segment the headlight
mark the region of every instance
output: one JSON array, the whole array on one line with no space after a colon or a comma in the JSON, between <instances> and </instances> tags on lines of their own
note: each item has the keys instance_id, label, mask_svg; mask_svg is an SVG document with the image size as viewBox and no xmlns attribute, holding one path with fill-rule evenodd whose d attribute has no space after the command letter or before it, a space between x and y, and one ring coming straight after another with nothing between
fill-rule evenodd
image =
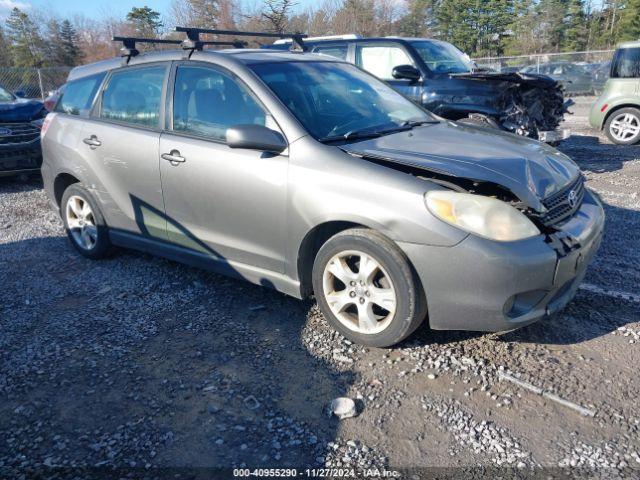
<instances>
[{"instance_id":1,"label":"headlight","mask_svg":"<svg viewBox=\"0 0 640 480\"><path fill-rule=\"evenodd\" d=\"M425 196L427 206L432 213L443 221L467 231L493 240L504 241L513 241L532 237L540 233L537 227L522 213L515 208L500 200L484 196L448 191L430 191Z\"/></svg>"}]
</instances>

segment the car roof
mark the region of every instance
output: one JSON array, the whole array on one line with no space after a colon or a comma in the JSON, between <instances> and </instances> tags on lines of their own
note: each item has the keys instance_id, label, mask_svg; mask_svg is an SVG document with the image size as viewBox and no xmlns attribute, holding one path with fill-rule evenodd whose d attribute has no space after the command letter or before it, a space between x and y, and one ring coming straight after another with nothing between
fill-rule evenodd
<instances>
[{"instance_id":1,"label":"car roof","mask_svg":"<svg viewBox=\"0 0 640 480\"><path fill-rule=\"evenodd\" d=\"M640 47L640 38L639 40L626 42L620 44L619 47L620 48L636 48Z\"/></svg>"},{"instance_id":2,"label":"car roof","mask_svg":"<svg viewBox=\"0 0 640 480\"><path fill-rule=\"evenodd\" d=\"M271 49L235 49L213 50L206 49L202 51L195 51L190 60L216 63L221 59L227 59L239 65L248 65L261 63L294 62L305 62L309 61L331 63L347 63L339 59L322 55L306 52L287 51ZM168 50L142 53L131 58L126 65L125 57L117 57L77 67L71 70L67 82L88 76L109 71L127 65L131 66L164 61L176 61L187 60L185 50L172 49Z\"/></svg>"}]
</instances>

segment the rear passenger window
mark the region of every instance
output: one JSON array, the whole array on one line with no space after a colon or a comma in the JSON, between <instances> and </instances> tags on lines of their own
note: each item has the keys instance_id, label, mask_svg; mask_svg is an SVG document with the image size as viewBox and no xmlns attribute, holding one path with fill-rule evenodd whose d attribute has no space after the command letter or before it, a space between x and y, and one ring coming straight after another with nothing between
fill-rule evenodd
<instances>
[{"instance_id":1,"label":"rear passenger window","mask_svg":"<svg viewBox=\"0 0 640 480\"><path fill-rule=\"evenodd\" d=\"M389 45L384 46L376 45L365 45L357 47L356 54L356 64L360 67L379 78L383 80L393 80L392 71L394 67L401 65L413 65L413 61L402 47Z\"/></svg>"},{"instance_id":2,"label":"rear passenger window","mask_svg":"<svg viewBox=\"0 0 640 480\"><path fill-rule=\"evenodd\" d=\"M316 47L313 51L313 53L317 53L327 55L344 60L347 58L348 46L346 45L331 45L333 46Z\"/></svg>"},{"instance_id":3,"label":"rear passenger window","mask_svg":"<svg viewBox=\"0 0 640 480\"><path fill-rule=\"evenodd\" d=\"M193 66L182 66L177 69L173 105L173 130L207 137L216 140L226 140L226 130L230 127L241 124L247 124L266 125L266 113L249 92L247 88L233 78L215 69Z\"/></svg>"},{"instance_id":4,"label":"rear passenger window","mask_svg":"<svg viewBox=\"0 0 640 480\"><path fill-rule=\"evenodd\" d=\"M142 126L153 127L159 126L160 110L164 80L167 70L165 66L154 66L156 67L126 69L113 73L102 95L102 105L100 114L101 118Z\"/></svg>"},{"instance_id":5,"label":"rear passenger window","mask_svg":"<svg viewBox=\"0 0 640 480\"><path fill-rule=\"evenodd\" d=\"M73 115L87 116L92 105L95 96L106 73L101 73L70 82L63 86L60 98L57 103L55 110L57 112Z\"/></svg>"}]
</instances>

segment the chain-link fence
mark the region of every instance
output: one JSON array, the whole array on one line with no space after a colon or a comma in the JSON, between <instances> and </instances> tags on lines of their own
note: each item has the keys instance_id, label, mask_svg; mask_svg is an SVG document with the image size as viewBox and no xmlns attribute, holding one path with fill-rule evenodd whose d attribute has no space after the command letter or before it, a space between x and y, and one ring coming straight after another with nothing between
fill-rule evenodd
<instances>
[{"instance_id":1,"label":"chain-link fence","mask_svg":"<svg viewBox=\"0 0 640 480\"><path fill-rule=\"evenodd\" d=\"M479 67L499 72L511 72L538 73L547 75L559 81L563 85L567 95L582 95L599 94L609 76L610 65L614 50L601 50L597 51L590 51L563 53L552 53L517 56L474 58L474 60Z\"/></svg>"},{"instance_id":2,"label":"chain-link fence","mask_svg":"<svg viewBox=\"0 0 640 480\"><path fill-rule=\"evenodd\" d=\"M27 98L45 99L50 93L64 84L72 67L29 68L7 67L2 67L0 70L0 86L1 86L19 96Z\"/></svg>"}]
</instances>

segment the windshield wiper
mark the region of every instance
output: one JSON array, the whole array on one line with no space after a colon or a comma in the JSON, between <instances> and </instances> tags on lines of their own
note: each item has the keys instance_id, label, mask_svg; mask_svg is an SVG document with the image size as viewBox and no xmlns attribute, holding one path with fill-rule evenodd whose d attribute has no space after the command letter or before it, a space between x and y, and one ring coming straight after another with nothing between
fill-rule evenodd
<instances>
[{"instance_id":1,"label":"windshield wiper","mask_svg":"<svg viewBox=\"0 0 640 480\"><path fill-rule=\"evenodd\" d=\"M381 136L381 134L377 132L371 131L365 132L367 131L358 132L360 131L352 131L342 135L336 135L324 137L319 139L319 141L324 143L336 141L345 141L357 139L375 138Z\"/></svg>"},{"instance_id":2,"label":"windshield wiper","mask_svg":"<svg viewBox=\"0 0 640 480\"><path fill-rule=\"evenodd\" d=\"M320 139L321 142L325 143L335 141L346 141L370 138L376 138L381 136L404 131L408 131L417 126L429 123L439 123L434 120L429 120L427 121L406 121L401 124L391 128L377 130L373 130L369 128L365 129L350 131L342 135L329 136Z\"/></svg>"},{"instance_id":3,"label":"windshield wiper","mask_svg":"<svg viewBox=\"0 0 640 480\"><path fill-rule=\"evenodd\" d=\"M407 127L411 127L411 128L423 125L430 124L435 124L439 123L439 121L434 119L430 120L419 120L413 121L409 120L402 123L401 126Z\"/></svg>"}]
</instances>

